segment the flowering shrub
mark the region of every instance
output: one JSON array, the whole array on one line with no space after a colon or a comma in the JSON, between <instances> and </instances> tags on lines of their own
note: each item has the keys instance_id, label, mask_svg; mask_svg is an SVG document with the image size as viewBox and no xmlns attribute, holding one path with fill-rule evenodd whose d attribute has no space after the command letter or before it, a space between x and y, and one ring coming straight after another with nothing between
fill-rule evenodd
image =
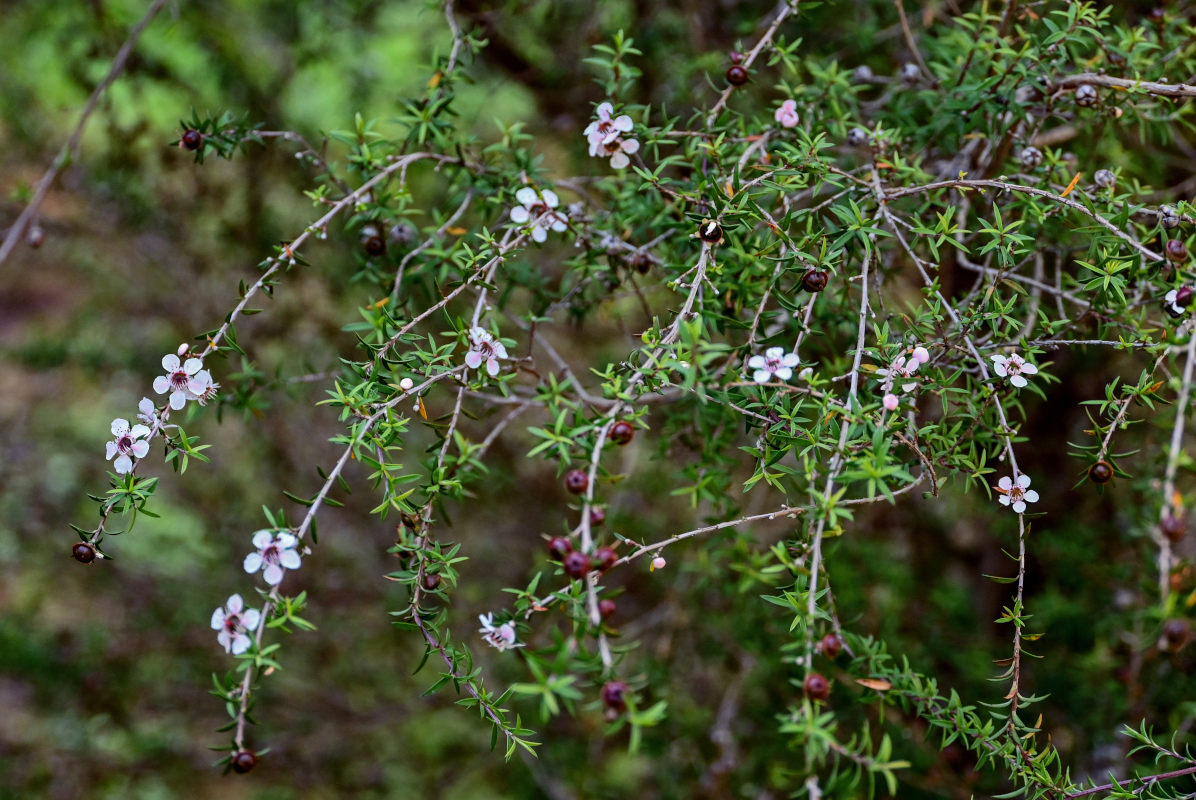
<instances>
[{"instance_id":1,"label":"flowering shrub","mask_svg":"<svg viewBox=\"0 0 1196 800\"><path fill-rule=\"evenodd\" d=\"M312 629L297 581L321 565L318 520L351 490L369 490L403 598L390 612L397 628L419 643L432 686L476 711L506 754L535 753L554 716L598 717L634 751L691 702L668 690L662 655L673 633L654 629L652 613L622 620L618 604L653 585L704 592L688 619L708 658L735 661L708 736L719 750L701 775L713 797L741 761L760 760L735 789L770 787L815 798L887 791L952 759L985 774L983 787L1037 797L1126 796L1142 787L1128 770L1071 769L1055 743L1029 663L1042 636L1030 600L1035 548L1051 549L1056 516L1102 493L1119 497L1118 525L1136 565L1121 576L1123 626L1138 660L1129 681L1146 692L1145 654L1180 652L1195 586L1182 541L1193 490L1184 436L1196 356L1191 315L1191 189L1147 186L1149 161L1101 138L1108 126L1165 134L1177 154L1192 122L1193 27L1179 16L1124 21L1091 4L977 6L914 32L899 1L897 31L910 62L878 54L870 65L841 63L814 38L796 39L806 7L793 0L774 7L742 49L703 86L672 86L663 100L639 92L643 55L621 31L590 58L600 89L573 117L589 121L567 166L545 158L541 141L513 125L480 142L454 122L455 91L485 53L482 40L443 5L453 42L421 96L403 104L397 130L359 120L339 161L291 136L311 177L312 218L262 260L221 322L165 358L134 425L114 419L106 452L113 469L96 524L78 524L74 559L103 568L140 513L151 513L159 481L142 473L157 451L180 473L210 457L194 432L216 425L215 410L259 411L253 342L237 333L252 307L308 268L311 243L344 228L356 253L357 315L343 322L357 342L327 369L325 407L339 419L335 458L293 513L267 510L265 523L238 519L242 590L260 612L234 593L213 613L215 693L230 715L225 767L245 773L263 751L250 726L272 712L258 699L285 656L283 633ZM1008 635L990 694L965 698L888 641L863 612L889 601L859 584L850 541L911 507L930 520L945 507L1009 557L964 582L1003 593L997 622ZM503 493L555 520L507 547L517 578L487 599L479 630L459 607L470 553L455 541ZM1159 762L1139 765L1157 796L1185 796L1173 778L1196 774L1191 753L1127 713L1122 738ZM191 119L178 143L196 156L252 158L266 133L235 115ZM778 743L748 756L731 719L752 676L771 678L753 736ZM1071 459L1045 460L1026 430L1044 412L1066 423ZM523 487L490 466L504 449L518 451L544 481ZM1095 382L1074 366L1083 358L1116 364ZM399 463L415 442L428 447L414 465ZM1186 735L1188 717L1158 721ZM900 525L914 549L917 526Z\"/></svg>"}]
</instances>

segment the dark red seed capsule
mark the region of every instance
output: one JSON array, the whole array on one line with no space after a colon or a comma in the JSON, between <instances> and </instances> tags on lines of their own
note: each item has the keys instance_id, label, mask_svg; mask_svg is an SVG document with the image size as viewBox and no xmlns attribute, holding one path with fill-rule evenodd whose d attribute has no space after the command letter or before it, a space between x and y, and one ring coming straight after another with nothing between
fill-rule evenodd
<instances>
[{"instance_id":1,"label":"dark red seed capsule","mask_svg":"<svg viewBox=\"0 0 1196 800\"><path fill-rule=\"evenodd\" d=\"M232 770L239 774L245 774L252 770L256 764L258 760L256 753L251 750L240 750L233 755L231 761Z\"/></svg>"},{"instance_id":2,"label":"dark red seed capsule","mask_svg":"<svg viewBox=\"0 0 1196 800\"><path fill-rule=\"evenodd\" d=\"M803 683L803 687L806 694L813 699L821 701L828 699L830 692L830 686L828 681L822 674L815 672L811 672L805 679Z\"/></svg>"},{"instance_id":3,"label":"dark red seed capsule","mask_svg":"<svg viewBox=\"0 0 1196 800\"><path fill-rule=\"evenodd\" d=\"M619 681L610 681L603 686L602 693L602 702L610 709L620 712L626 710L626 695L628 690L628 686L625 682Z\"/></svg>"},{"instance_id":4,"label":"dark red seed capsule","mask_svg":"<svg viewBox=\"0 0 1196 800\"><path fill-rule=\"evenodd\" d=\"M565 572L570 578L577 579L582 579L590 572L592 567L590 556L575 550L566 555L563 561L563 567Z\"/></svg>"},{"instance_id":5,"label":"dark red seed capsule","mask_svg":"<svg viewBox=\"0 0 1196 800\"><path fill-rule=\"evenodd\" d=\"M188 129L182 136L180 142L180 146L185 149L191 151L196 151L202 146L203 140L203 135L198 130L192 129Z\"/></svg>"},{"instance_id":6,"label":"dark red seed capsule","mask_svg":"<svg viewBox=\"0 0 1196 800\"><path fill-rule=\"evenodd\" d=\"M579 495L585 492L589 483L588 475L582 470L576 469L570 471L565 478L565 485L568 491L574 494Z\"/></svg>"},{"instance_id":7,"label":"dark red seed capsule","mask_svg":"<svg viewBox=\"0 0 1196 800\"><path fill-rule=\"evenodd\" d=\"M571 542L567 537L557 536L550 539L547 546L550 556L553 560L562 561L573 549Z\"/></svg>"},{"instance_id":8,"label":"dark red seed capsule","mask_svg":"<svg viewBox=\"0 0 1196 800\"><path fill-rule=\"evenodd\" d=\"M728 83L736 87L741 86L747 83L750 76L748 70L739 64L735 64L726 71L725 76Z\"/></svg>"},{"instance_id":9,"label":"dark red seed capsule","mask_svg":"<svg viewBox=\"0 0 1196 800\"><path fill-rule=\"evenodd\" d=\"M92 563L95 559L97 553L95 547L89 543L83 542L79 542L72 547L72 557L77 561L84 564Z\"/></svg>"},{"instance_id":10,"label":"dark red seed capsule","mask_svg":"<svg viewBox=\"0 0 1196 800\"><path fill-rule=\"evenodd\" d=\"M1113 467L1106 461L1100 460L1090 466L1089 471L1089 477L1095 484L1103 484L1111 480L1114 474Z\"/></svg>"},{"instance_id":11,"label":"dark red seed capsule","mask_svg":"<svg viewBox=\"0 0 1196 800\"><path fill-rule=\"evenodd\" d=\"M632 441L635 431L634 427L628 422L622 420L615 423L611 428L608 435L612 442L618 445L625 445Z\"/></svg>"}]
</instances>

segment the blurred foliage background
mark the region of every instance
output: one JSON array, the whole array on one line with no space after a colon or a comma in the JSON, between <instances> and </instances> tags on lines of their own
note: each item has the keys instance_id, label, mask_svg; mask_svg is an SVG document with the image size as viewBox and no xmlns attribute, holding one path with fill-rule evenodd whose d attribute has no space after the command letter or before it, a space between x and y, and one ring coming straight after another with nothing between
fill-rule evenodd
<instances>
[{"instance_id":1,"label":"blurred foliage background","mask_svg":"<svg viewBox=\"0 0 1196 800\"><path fill-rule=\"evenodd\" d=\"M86 523L95 508L83 495L105 487L103 447L113 417L131 417L165 353L219 322L272 244L292 238L311 218L308 174L281 140L201 167L172 144L191 110L243 112L269 130L296 130L315 143L360 113L384 126L399 100L428 81L432 56L451 43L440 9L423 2L200 0L173 5L151 25L86 130L78 162L66 169L42 210L43 246L19 248L0 274L0 798L196 798L779 797L787 794L787 752L774 718L799 691L799 673L778 651L788 620L752 597L768 592L768 579L748 567L731 574L723 563L749 563L785 530L764 525L671 554L667 573L619 575L619 626L644 640L640 676L650 698L669 700L669 718L631 755L624 733L608 738L596 696L542 730L541 759L507 763L489 749L489 729L443 694L422 698L433 674L412 675L422 648L391 629L386 611L402 604L385 580L394 530L370 517L367 489L323 512L319 550L296 577L320 631L286 640L285 673L266 682L256 734L272 751L249 777L223 777L213 767L224 711L207 693L211 673L229 665L206 624L214 606L246 586L237 566L266 506L318 485L312 465L332 459L336 419L316 406L327 384L320 379L355 342L342 328L370 298L350 280L361 254L355 236L335 230L310 253L314 266L291 272L264 313L240 325L240 337L255 365L222 364L218 380L256 386L261 402L245 417L204 411L188 426L213 445L211 465L195 465L182 480L151 458L146 473L163 475L152 518L120 540L117 560L86 569L70 560L71 522ZM1115 491L1071 490L1085 467L1066 456L1085 423L1075 403L1101 395L1109 375L1138 373L1131 361L1073 352L1053 364L1063 383L1031 412L1026 471L1055 477L1039 486L1049 534L1033 538L1028 601L1037 628L1049 631L1028 674L1051 734L1076 774L1102 775L1126 754L1116 729L1139 720L1181 730L1193 720L1191 650L1163 654L1136 588L1151 585L1149 542L1127 535L1143 512ZM547 160L569 175L584 158L583 128L600 93L581 59L621 27L643 52L638 102L711 102L732 49L753 40L772 3L740 1L485 2L458 2L459 21L490 40L456 104L461 123L485 142L500 138L497 121L522 122ZM983 529L985 497L957 492L870 510L829 553L841 616L970 699L998 701L994 660L1008 654L1008 633L992 623L1007 595L981 575L1007 572L1000 549L1015 542L1014 528ZM146 4L129 0L7 3L0 18L0 229L8 225L74 125L79 110ZM469 558L454 602L456 636L470 638L477 614L504 602L498 587L521 583L542 559L540 533L557 531L567 498L551 470L522 458L527 448L504 443L483 491L451 520ZM861 1L803 8L796 32L811 59L892 74L907 59L892 3ZM624 455L635 483L611 524L633 538L672 530L684 503L668 495L674 459L702 450L700 439L640 436ZM961 797L992 788L957 747L942 755L923 727L892 712L902 756L915 761L900 790L907 797ZM1187 176L1172 155L1139 154L1138 178L1163 187ZM524 679L516 659L481 653L480 663L496 686ZM630 322L609 316L587 320L578 342L624 335ZM1125 2L1115 12L1135 24L1151 7ZM911 15L921 25L952 4L928 3ZM415 458L432 439L417 433L408 447ZM1134 144L1112 140L1112 155Z\"/></svg>"}]
</instances>

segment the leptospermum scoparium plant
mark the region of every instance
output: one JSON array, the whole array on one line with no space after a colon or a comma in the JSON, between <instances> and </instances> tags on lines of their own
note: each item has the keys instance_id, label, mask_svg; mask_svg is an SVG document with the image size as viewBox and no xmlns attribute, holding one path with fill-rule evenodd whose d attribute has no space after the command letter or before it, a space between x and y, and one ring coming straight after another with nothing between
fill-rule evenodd
<instances>
[{"instance_id":1,"label":"leptospermum scoparium plant","mask_svg":"<svg viewBox=\"0 0 1196 800\"><path fill-rule=\"evenodd\" d=\"M106 450L114 471L95 527L80 526L74 557L88 564L107 554L108 536L149 508L158 481L137 474L155 447L182 473L205 450L178 423L214 424L198 407L229 400L212 376L231 374L226 357L252 349L235 331L250 302L286 288L309 240L344 225L363 248L358 349L345 353L323 401L344 423L335 459L294 518L268 511L265 528L244 519L243 593L258 592L260 612L234 593L210 617L215 655L237 663L214 683L231 716L226 765L243 772L258 761L249 715L280 655L281 632L312 627L299 615L309 598L290 589L292 571L321 568L314 536L320 512L347 488L346 464L366 465L378 516L394 524L399 568L387 576L407 592L394 623L423 645L438 688L454 687L512 754L540 742L523 715L600 714L635 747L668 717L670 698L650 676L651 625L620 637L613 595L642 581L706 581L725 605L759 604L781 630L742 665L770 658L790 677L772 721L776 737L805 754L785 765L779 788L813 798L858 796L880 784L895 794L910 762L889 732L890 704L971 756L1012 793L1056 799L1122 791L1122 781L1084 788L1058 754L1023 667L1037 638L1025 590L1031 555L1071 493L1123 493L1145 580L1126 579L1145 627L1175 615L1185 562L1173 548L1194 491L1183 453L1196 350L1191 317L1191 191L1140 185L1133 160L1108 164L1096 131L1163 120L1190 132L1195 64L1190 25L1112 24L1109 11L1087 3L980 6L914 35L901 12L911 63L846 65L801 39L803 5L780 3L724 73L670 103L636 103L641 54L622 32L596 50L594 104L570 110L586 121L572 166L546 166L541 143L513 125L492 142L476 140L453 121L454 90L482 46L444 7L455 45L392 133L360 119L340 163L301 148L300 159L313 169L314 218L265 260L222 324L165 358L135 425L116 418ZM999 623L1010 631L993 695L961 699L857 623L831 542L856 530L857 515L918 500L950 502L1010 554L997 588L1009 595ZM487 490L487 456L500 438L562 482L560 498L529 492L525 502L558 504L558 528L527 533L524 583L495 596L479 627L450 605L466 557L446 520ZM1054 408L1077 429L1070 468L1080 485L1045 467L1020 428L1059 390L1052 363L1093 351L1122 358L1130 372L1100 390L1068 388L1081 404ZM670 530L634 522L634 483L617 451L634 439L670 454L667 495L688 501L690 518L669 515ZM232 116L187 122L179 143L197 154L232 155L256 130ZM1125 732L1172 776L1196 773L1193 757L1134 727ZM567 319L591 321L617 309L633 335L571 342ZM485 682L474 660L504 660L525 679L499 691ZM407 468L395 459L417 428L436 441L423 463ZM432 201L412 194L417 173L445 200L430 223L414 210Z\"/></svg>"}]
</instances>

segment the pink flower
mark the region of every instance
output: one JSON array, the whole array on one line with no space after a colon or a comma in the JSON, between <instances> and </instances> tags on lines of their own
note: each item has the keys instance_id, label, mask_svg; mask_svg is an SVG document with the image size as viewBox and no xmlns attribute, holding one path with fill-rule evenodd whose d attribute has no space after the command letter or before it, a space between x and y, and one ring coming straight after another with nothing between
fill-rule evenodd
<instances>
[{"instance_id":1,"label":"pink flower","mask_svg":"<svg viewBox=\"0 0 1196 800\"><path fill-rule=\"evenodd\" d=\"M465 364L471 369L478 369L485 360L489 375L494 376L498 374L500 368L499 360L508 358L507 352L503 344L495 339L488 331L479 327L472 327L469 333L471 348L465 357Z\"/></svg>"},{"instance_id":2,"label":"pink flower","mask_svg":"<svg viewBox=\"0 0 1196 800\"><path fill-rule=\"evenodd\" d=\"M626 168L630 163L628 156L638 151L639 145L637 140L622 136L632 130L634 126L632 119L627 114L612 118L613 108L609 102L603 102L596 110L596 118L583 132L589 144L589 154L593 157L609 157L611 166L616 169Z\"/></svg>"},{"instance_id":3,"label":"pink flower","mask_svg":"<svg viewBox=\"0 0 1196 800\"><path fill-rule=\"evenodd\" d=\"M181 363L179 356L172 353L163 357L161 364L166 371L166 375L156 378L152 386L158 394L170 393L169 407L176 411L182 409L188 400L197 400L207 392L212 377L206 370L201 375L202 361L197 358L190 358Z\"/></svg>"},{"instance_id":4,"label":"pink flower","mask_svg":"<svg viewBox=\"0 0 1196 800\"><path fill-rule=\"evenodd\" d=\"M1037 367L1015 353L1008 356L1000 355L994 355L990 357L994 364L994 370L1000 377L1008 377L1013 386L1020 388L1029 385L1024 375L1032 375L1038 372Z\"/></svg>"},{"instance_id":5,"label":"pink flower","mask_svg":"<svg viewBox=\"0 0 1196 800\"><path fill-rule=\"evenodd\" d=\"M1021 514L1026 510L1026 504L1039 501L1039 495L1036 491L1028 489L1031 479L1025 474L1018 475L1015 483L1009 476L1000 478L997 489L1002 494L998 499L1003 506L1011 506L1016 513Z\"/></svg>"},{"instance_id":6,"label":"pink flower","mask_svg":"<svg viewBox=\"0 0 1196 800\"><path fill-rule=\"evenodd\" d=\"M227 652L237 655L244 653L249 647L251 643L249 632L256 630L261 618L260 612L255 609L244 609L242 597L238 594L233 594L228 599L224 607L218 607L213 613L211 619L211 629L219 631L217 639Z\"/></svg>"},{"instance_id":7,"label":"pink flower","mask_svg":"<svg viewBox=\"0 0 1196 800\"><path fill-rule=\"evenodd\" d=\"M134 425L130 428L128 421L119 417L111 423L111 432L115 439L106 443L106 459L115 459L113 467L118 474L128 474L133 470L133 458L139 459L144 458L148 453L150 444L144 439L150 435L150 429L141 424Z\"/></svg>"},{"instance_id":8,"label":"pink flower","mask_svg":"<svg viewBox=\"0 0 1196 800\"><path fill-rule=\"evenodd\" d=\"M259 530L253 535L252 542L257 551L246 556L243 566L247 573L252 574L262 568L264 580L271 586L279 585L286 569L295 570L301 566L301 558L296 549L299 540L293 535L288 533L275 534L269 530Z\"/></svg>"},{"instance_id":9,"label":"pink flower","mask_svg":"<svg viewBox=\"0 0 1196 800\"><path fill-rule=\"evenodd\" d=\"M517 641L517 636L514 624L509 621L498 626L493 625L493 614L478 615L482 625L481 632L485 641L500 651L525 646Z\"/></svg>"},{"instance_id":10,"label":"pink flower","mask_svg":"<svg viewBox=\"0 0 1196 800\"><path fill-rule=\"evenodd\" d=\"M799 117L797 113L796 103L792 98L784 101L775 113L775 120L785 128L791 128L796 127L799 121Z\"/></svg>"}]
</instances>

